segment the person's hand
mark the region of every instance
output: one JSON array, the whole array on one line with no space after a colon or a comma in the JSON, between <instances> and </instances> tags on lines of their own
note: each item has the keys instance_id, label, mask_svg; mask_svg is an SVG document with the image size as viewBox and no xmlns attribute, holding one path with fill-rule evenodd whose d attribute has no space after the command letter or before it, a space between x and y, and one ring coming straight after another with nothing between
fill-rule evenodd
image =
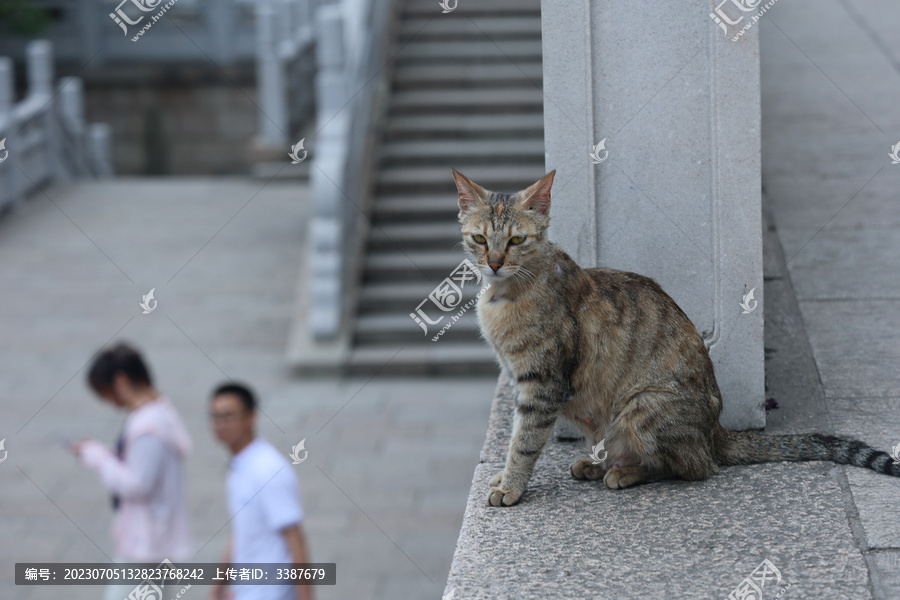
<instances>
[{"instance_id":1,"label":"person's hand","mask_svg":"<svg viewBox=\"0 0 900 600\"><path fill-rule=\"evenodd\" d=\"M212 600L229 600L234 597L232 593L227 585L220 583L212 586L211 595Z\"/></svg>"},{"instance_id":2,"label":"person's hand","mask_svg":"<svg viewBox=\"0 0 900 600\"><path fill-rule=\"evenodd\" d=\"M92 441L91 438L84 437L77 441L73 442L66 446L69 451L76 456L79 456L82 450L83 446L86 442Z\"/></svg>"}]
</instances>

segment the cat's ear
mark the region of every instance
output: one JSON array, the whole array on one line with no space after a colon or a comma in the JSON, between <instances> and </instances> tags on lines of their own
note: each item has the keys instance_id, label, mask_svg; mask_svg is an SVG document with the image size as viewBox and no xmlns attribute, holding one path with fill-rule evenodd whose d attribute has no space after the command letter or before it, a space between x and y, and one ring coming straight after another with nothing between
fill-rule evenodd
<instances>
[{"instance_id":1,"label":"cat's ear","mask_svg":"<svg viewBox=\"0 0 900 600\"><path fill-rule=\"evenodd\" d=\"M486 190L463 175L454 169L451 169L459 192L459 208L463 213L477 206L484 204L489 194Z\"/></svg>"},{"instance_id":2,"label":"cat's ear","mask_svg":"<svg viewBox=\"0 0 900 600\"><path fill-rule=\"evenodd\" d=\"M551 189L556 170L555 169L538 181L520 193L521 199L521 208L528 210L534 210L542 214L548 214L551 202Z\"/></svg>"}]
</instances>

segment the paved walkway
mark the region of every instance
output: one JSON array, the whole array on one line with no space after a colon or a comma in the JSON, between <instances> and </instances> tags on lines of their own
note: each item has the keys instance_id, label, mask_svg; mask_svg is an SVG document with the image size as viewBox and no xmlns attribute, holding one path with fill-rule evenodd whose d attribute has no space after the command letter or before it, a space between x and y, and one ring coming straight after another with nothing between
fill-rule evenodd
<instances>
[{"instance_id":1,"label":"paved walkway","mask_svg":"<svg viewBox=\"0 0 900 600\"><path fill-rule=\"evenodd\" d=\"M859 0L791 0L777 3L762 28L763 120L763 178L811 350L821 383L823 412L817 418L838 433L856 436L887 452L900 442L900 241L900 164L894 165L887 154L900 140L900 49L895 41L900 25L900 7L894 4ZM868 567L874 598L900 598L900 520L897 515L900 480L842 466L839 479L854 540ZM793 344L796 352L806 344Z\"/></svg>"},{"instance_id":2,"label":"paved walkway","mask_svg":"<svg viewBox=\"0 0 900 600\"><path fill-rule=\"evenodd\" d=\"M317 599L431 599L441 596L454 549L472 475L484 434L496 379L296 379L285 369L283 356L311 199L303 186L238 179L127 179L50 188L0 220L0 430L9 454L0 472L0 599L17 600L60 599L62 588L15 588L11 564L18 561L107 561L112 555L108 498L92 474L82 472L56 439L90 436L112 443L124 417L97 401L84 386L84 364L99 347L113 339L128 339L144 348L160 388L172 396L192 430L196 449L188 462L189 492L199 561L219 560L228 529L223 495L227 455L210 434L206 401L211 387L228 377L249 382L259 391L265 415L260 418L261 433L285 453L304 437L310 458L298 467L312 560L337 563L338 586L318 588ZM76 600L98 599L99 588L69 587L64 596ZM137 303L154 287L157 310L144 316ZM193 588L186 600L208 598L208 589Z\"/></svg>"}]
</instances>

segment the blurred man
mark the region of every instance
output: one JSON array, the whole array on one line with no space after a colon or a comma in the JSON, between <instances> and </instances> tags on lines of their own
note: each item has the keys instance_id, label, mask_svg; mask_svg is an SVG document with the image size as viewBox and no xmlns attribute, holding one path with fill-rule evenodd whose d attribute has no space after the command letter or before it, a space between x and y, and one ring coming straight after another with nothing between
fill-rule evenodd
<instances>
[{"instance_id":1,"label":"blurred man","mask_svg":"<svg viewBox=\"0 0 900 600\"><path fill-rule=\"evenodd\" d=\"M158 563L166 558L174 562L191 559L192 551L184 473L184 459L192 447L188 432L169 398L154 389L149 371L139 352L126 344L119 344L97 354L88 374L88 383L98 396L115 407L128 413L115 451L95 440L86 439L71 446L83 465L97 472L106 488L112 493L115 513L113 531L117 561L146 562ZM135 586L114 586L106 588L107 600L123 600Z\"/></svg>"},{"instance_id":2,"label":"blurred man","mask_svg":"<svg viewBox=\"0 0 900 600\"><path fill-rule=\"evenodd\" d=\"M256 436L255 430L257 402L253 394L245 385L231 383L221 385L212 393L211 414L215 435L232 453L227 481L228 506L233 525L224 563L308 563L308 554L305 537L301 524L303 516L297 479L289 463L268 441ZM313 600L312 587L307 585L290 586L274 585L255 586L235 585L233 591L234 600ZM220 600L226 598L224 585L213 589L213 599Z\"/></svg>"}]
</instances>

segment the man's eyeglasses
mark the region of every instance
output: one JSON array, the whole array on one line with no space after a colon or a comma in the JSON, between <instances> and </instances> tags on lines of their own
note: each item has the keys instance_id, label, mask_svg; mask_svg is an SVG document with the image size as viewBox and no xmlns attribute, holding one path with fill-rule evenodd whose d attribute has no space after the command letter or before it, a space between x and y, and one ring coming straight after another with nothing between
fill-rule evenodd
<instances>
[{"instance_id":1,"label":"man's eyeglasses","mask_svg":"<svg viewBox=\"0 0 900 600\"><path fill-rule=\"evenodd\" d=\"M231 422L241 414L233 411L231 411L218 413L216 412L210 412L209 415L213 422Z\"/></svg>"}]
</instances>

